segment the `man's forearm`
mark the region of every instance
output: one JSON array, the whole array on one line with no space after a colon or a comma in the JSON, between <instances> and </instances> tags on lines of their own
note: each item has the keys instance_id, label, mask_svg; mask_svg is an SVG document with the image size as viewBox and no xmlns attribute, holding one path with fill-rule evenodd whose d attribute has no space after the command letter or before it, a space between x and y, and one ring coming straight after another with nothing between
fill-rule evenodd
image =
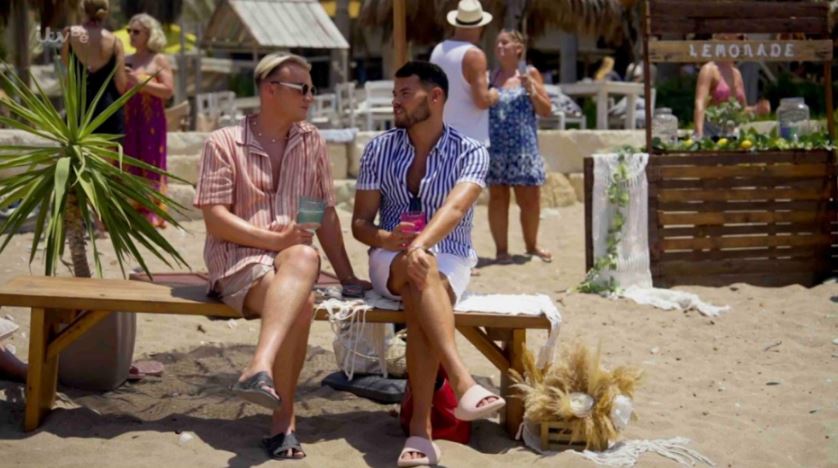
<instances>
[{"instance_id":1,"label":"man's forearm","mask_svg":"<svg viewBox=\"0 0 838 468\"><path fill-rule=\"evenodd\" d=\"M322 248L333 268L339 280L343 282L354 277L354 272L347 254L340 225L340 221L334 208L330 208L326 210L320 230L318 230L318 238Z\"/></svg>"},{"instance_id":2,"label":"man's forearm","mask_svg":"<svg viewBox=\"0 0 838 468\"><path fill-rule=\"evenodd\" d=\"M353 222L353 236L361 243L368 246L378 248L382 247L383 242L383 238L386 233L386 231L379 229L373 222L356 218Z\"/></svg>"},{"instance_id":3,"label":"man's forearm","mask_svg":"<svg viewBox=\"0 0 838 468\"><path fill-rule=\"evenodd\" d=\"M222 206L203 208L205 224L209 233L222 240L239 245L272 251L277 251L276 247L279 239L278 233L256 227L235 215Z\"/></svg>"},{"instance_id":4,"label":"man's forearm","mask_svg":"<svg viewBox=\"0 0 838 468\"><path fill-rule=\"evenodd\" d=\"M425 228L410 245L414 246L419 245L429 248L433 246L450 234L459 223L467 212L455 206L444 206L438 210Z\"/></svg>"}]
</instances>

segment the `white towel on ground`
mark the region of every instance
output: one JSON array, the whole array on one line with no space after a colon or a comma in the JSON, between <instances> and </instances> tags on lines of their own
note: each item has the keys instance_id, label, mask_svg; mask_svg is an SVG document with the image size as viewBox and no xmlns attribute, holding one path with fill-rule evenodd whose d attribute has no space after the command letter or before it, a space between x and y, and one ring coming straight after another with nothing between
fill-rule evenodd
<instances>
[{"instance_id":1,"label":"white towel on ground","mask_svg":"<svg viewBox=\"0 0 838 468\"><path fill-rule=\"evenodd\" d=\"M599 465L617 467L630 467L637 464L639 457L648 452L655 453L670 459L683 466L694 466L701 463L711 466L716 466L712 461L695 450L685 447L691 440L681 437L667 439L645 440L626 440L615 443L606 450L599 452L588 450L580 451L568 450L568 452L585 458ZM562 452L542 450L540 437L538 435L538 424L530 421L525 421L522 425L518 438L538 453L545 456L553 456Z\"/></svg>"},{"instance_id":2,"label":"white towel on ground","mask_svg":"<svg viewBox=\"0 0 838 468\"><path fill-rule=\"evenodd\" d=\"M716 316L730 309L726 306L719 307L702 301L696 294L686 292L652 287L648 241L648 185L645 169L648 162L649 155L645 153L630 154L626 160L629 202L624 211L625 223L620 241L617 247L617 269L602 271L602 279L614 278L620 288L614 297L623 297L644 305L648 305L665 310L684 310L693 308L708 316ZM617 208L608 201L608 190L618 163L618 154L596 154L594 160L594 178L592 192L592 232L593 254L596 259L607 251L606 239L611 222Z\"/></svg>"}]
</instances>

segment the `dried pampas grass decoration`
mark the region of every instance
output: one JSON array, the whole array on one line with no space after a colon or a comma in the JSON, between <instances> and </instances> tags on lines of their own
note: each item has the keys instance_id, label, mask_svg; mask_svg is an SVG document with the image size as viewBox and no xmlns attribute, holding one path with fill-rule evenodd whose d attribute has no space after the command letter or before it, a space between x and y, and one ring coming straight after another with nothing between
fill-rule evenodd
<instances>
[{"instance_id":1,"label":"dried pampas grass decoration","mask_svg":"<svg viewBox=\"0 0 838 468\"><path fill-rule=\"evenodd\" d=\"M518 397L523 399L525 410L524 419L536 422L564 421L572 429L571 442L585 442L585 448L600 451L607 449L610 441L615 441L623 425L618 417L612 420L612 411L625 413L622 407L632 399L642 373L639 369L623 366L609 372L603 369L600 364L601 351L599 345L594 353L581 343L576 343L557 364L549 365L542 369L537 368L532 355L528 350L525 355L523 376L514 370L510 370L511 379L516 382L515 386L521 393Z\"/></svg>"}]
</instances>

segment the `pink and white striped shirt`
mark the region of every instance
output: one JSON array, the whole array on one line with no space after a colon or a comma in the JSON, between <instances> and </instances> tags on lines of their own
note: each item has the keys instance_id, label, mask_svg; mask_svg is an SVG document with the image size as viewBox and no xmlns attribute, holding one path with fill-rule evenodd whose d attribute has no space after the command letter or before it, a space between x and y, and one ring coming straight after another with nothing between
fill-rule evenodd
<instances>
[{"instance_id":1,"label":"pink and white striped shirt","mask_svg":"<svg viewBox=\"0 0 838 468\"><path fill-rule=\"evenodd\" d=\"M273 161L251 133L250 121L256 116L247 116L237 125L217 130L210 134L203 148L194 204L198 208L213 205L225 205L235 215L259 228L281 227L296 218L298 198L304 196L321 199L330 207L335 205L333 182L325 141L314 126L306 122L295 123L291 128L284 153L279 161L279 180L274 184ZM214 289L218 280L228 277L248 266L257 263L272 265L277 252L240 245L222 240L207 232L204 255L209 274L210 288Z\"/></svg>"}]
</instances>

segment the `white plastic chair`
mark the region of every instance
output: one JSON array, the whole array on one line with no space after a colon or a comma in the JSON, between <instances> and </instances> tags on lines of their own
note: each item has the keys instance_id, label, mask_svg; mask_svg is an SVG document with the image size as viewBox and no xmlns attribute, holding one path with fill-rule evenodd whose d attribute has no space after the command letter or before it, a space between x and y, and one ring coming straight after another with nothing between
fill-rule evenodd
<instances>
[{"instance_id":1,"label":"white plastic chair","mask_svg":"<svg viewBox=\"0 0 838 468\"><path fill-rule=\"evenodd\" d=\"M205 93L201 93L196 96L196 111L198 115L202 115L209 121L217 121L219 126L222 127L234 124L238 117L238 112L236 106L236 97L234 91L221 91L223 92Z\"/></svg>"},{"instance_id":2,"label":"white plastic chair","mask_svg":"<svg viewBox=\"0 0 838 468\"><path fill-rule=\"evenodd\" d=\"M357 111L356 84L353 80L352 82L340 83L335 86L335 90L337 114L337 122L339 126L350 128L356 128L355 118Z\"/></svg>"},{"instance_id":3,"label":"white plastic chair","mask_svg":"<svg viewBox=\"0 0 838 468\"><path fill-rule=\"evenodd\" d=\"M332 127L337 119L337 102L336 94L322 94L315 96L313 104L309 110L308 120L317 127L324 128Z\"/></svg>"},{"instance_id":4,"label":"white plastic chair","mask_svg":"<svg viewBox=\"0 0 838 468\"><path fill-rule=\"evenodd\" d=\"M567 124L574 124L578 125L580 129L586 129L587 122L584 114L570 114L559 108L559 102L561 94L559 85L545 84L544 86L551 101L552 105L552 115L549 117L539 117L540 128L553 128L565 131Z\"/></svg>"},{"instance_id":5,"label":"white plastic chair","mask_svg":"<svg viewBox=\"0 0 838 468\"><path fill-rule=\"evenodd\" d=\"M380 81L367 81L364 86L366 96L364 101L359 108L359 112L364 115L367 131L380 130L384 130L392 126L393 116L392 102L393 98L394 82L391 80L384 80Z\"/></svg>"}]
</instances>

